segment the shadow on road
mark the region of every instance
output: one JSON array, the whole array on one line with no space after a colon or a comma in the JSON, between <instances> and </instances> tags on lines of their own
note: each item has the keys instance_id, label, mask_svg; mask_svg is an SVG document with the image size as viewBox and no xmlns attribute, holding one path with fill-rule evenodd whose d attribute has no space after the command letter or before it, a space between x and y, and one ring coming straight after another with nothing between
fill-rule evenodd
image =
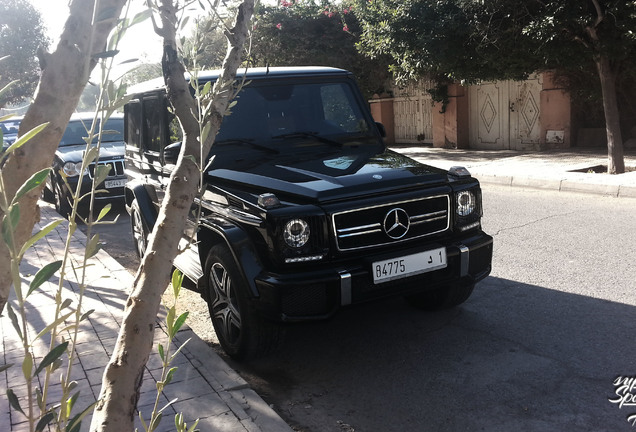
<instances>
[{"instance_id":1,"label":"shadow on road","mask_svg":"<svg viewBox=\"0 0 636 432\"><path fill-rule=\"evenodd\" d=\"M400 298L364 305L340 314L329 322L289 327L287 344L277 354L247 365L235 365L265 399L272 403L289 424L311 432L340 430L336 426L349 425L357 431L458 431L462 430L509 431L561 431L565 430L608 431L632 430L626 416L636 413L636 407L619 407L607 400L616 397L613 382L617 376L636 376L636 345L632 342L636 329L636 307L490 277L478 286L472 298L463 306L452 311L425 313L409 308Z\"/></svg>"}]
</instances>

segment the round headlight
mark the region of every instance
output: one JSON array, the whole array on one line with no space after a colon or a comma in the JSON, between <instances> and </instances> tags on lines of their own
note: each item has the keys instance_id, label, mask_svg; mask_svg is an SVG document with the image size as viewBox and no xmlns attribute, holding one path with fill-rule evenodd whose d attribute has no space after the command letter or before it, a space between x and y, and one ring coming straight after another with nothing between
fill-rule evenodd
<instances>
[{"instance_id":1,"label":"round headlight","mask_svg":"<svg viewBox=\"0 0 636 432\"><path fill-rule=\"evenodd\" d=\"M457 194L457 215L464 217L470 215L475 209L476 203L476 199L474 194L470 191L462 191Z\"/></svg>"},{"instance_id":2,"label":"round headlight","mask_svg":"<svg viewBox=\"0 0 636 432\"><path fill-rule=\"evenodd\" d=\"M82 164L81 162L75 163L71 162L67 162L63 167L63 169L64 173L68 176L76 176L80 175Z\"/></svg>"},{"instance_id":3,"label":"round headlight","mask_svg":"<svg viewBox=\"0 0 636 432\"><path fill-rule=\"evenodd\" d=\"M288 222L285 226L284 231L284 239L287 245L294 248L299 248L305 245L309 239L310 233L310 229L308 225L304 220L300 219L293 219Z\"/></svg>"}]
</instances>

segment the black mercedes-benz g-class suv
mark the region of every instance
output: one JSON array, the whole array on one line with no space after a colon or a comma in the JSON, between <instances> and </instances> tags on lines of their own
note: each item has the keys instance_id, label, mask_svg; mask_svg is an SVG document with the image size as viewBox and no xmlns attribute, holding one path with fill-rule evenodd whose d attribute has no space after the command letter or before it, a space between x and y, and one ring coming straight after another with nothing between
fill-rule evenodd
<instances>
[{"instance_id":1,"label":"black mercedes-benz g-class suv","mask_svg":"<svg viewBox=\"0 0 636 432\"><path fill-rule=\"evenodd\" d=\"M449 171L427 166L385 148L382 126L374 122L350 72L338 69L313 67L309 68L257 68L246 71L247 84L239 92L230 114L225 117L210 155L215 157L205 173L206 190L193 204L194 209L201 207L201 218L188 221L183 243L192 245L173 264L195 283L208 304L212 321L222 347L231 357L240 358L265 352L279 341L280 323L330 318L340 307L389 296L402 295L415 307L430 309L451 307L466 301L476 284L491 271L492 238L481 230L482 206L480 184L464 169L457 167ZM138 85L130 90L133 97L125 109L126 163L126 205L131 216L132 232L139 254L143 254L180 147L178 129L168 107L162 79ZM218 72L199 74L199 84L218 78Z\"/></svg>"}]
</instances>

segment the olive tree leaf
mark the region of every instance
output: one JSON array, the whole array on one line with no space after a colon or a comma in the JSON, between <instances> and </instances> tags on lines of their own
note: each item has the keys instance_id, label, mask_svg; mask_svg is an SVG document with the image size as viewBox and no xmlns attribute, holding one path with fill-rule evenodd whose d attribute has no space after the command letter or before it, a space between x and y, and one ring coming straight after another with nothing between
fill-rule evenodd
<instances>
[{"instance_id":1,"label":"olive tree leaf","mask_svg":"<svg viewBox=\"0 0 636 432\"><path fill-rule=\"evenodd\" d=\"M173 327L173 333L175 334L178 332L185 322L189 314L189 312L185 311L187 312L182 313L176 320Z\"/></svg>"},{"instance_id":2,"label":"olive tree leaf","mask_svg":"<svg viewBox=\"0 0 636 432\"><path fill-rule=\"evenodd\" d=\"M91 404L80 413L73 417L68 424L65 431L70 432L79 432L81 426L81 422L86 415L93 411L94 406L97 404L97 401Z\"/></svg>"},{"instance_id":3,"label":"olive tree leaf","mask_svg":"<svg viewBox=\"0 0 636 432\"><path fill-rule=\"evenodd\" d=\"M57 359L65 352L69 342L67 341L57 346L50 351L44 358L36 370L34 376L39 374L43 369L52 363Z\"/></svg>"},{"instance_id":4,"label":"olive tree leaf","mask_svg":"<svg viewBox=\"0 0 636 432\"><path fill-rule=\"evenodd\" d=\"M19 402L18 398L15 394L12 389L7 389L7 392L6 392L9 402L11 406L12 407L24 415L26 415L22 409Z\"/></svg>"},{"instance_id":5,"label":"olive tree leaf","mask_svg":"<svg viewBox=\"0 0 636 432\"><path fill-rule=\"evenodd\" d=\"M36 432L40 432L44 431L45 427L55 418L55 413L53 412L49 412L43 416L38 422L35 429Z\"/></svg>"},{"instance_id":6,"label":"olive tree leaf","mask_svg":"<svg viewBox=\"0 0 636 432\"><path fill-rule=\"evenodd\" d=\"M96 254L97 254L100 249L99 236L99 234L95 234L89 241L86 247L85 254L85 258L87 259L92 257Z\"/></svg>"},{"instance_id":7,"label":"olive tree leaf","mask_svg":"<svg viewBox=\"0 0 636 432\"><path fill-rule=\"evenodd\" d=\"M52 168L46 168L42 170L33 174L22 186L16 193L11 203L12 206L19 201L25 194L40 186L44 182L48 176Z\"/></svg>"},{"instance_id":8,"label":"olive tree leaf","mask_svg":"<svg viewBox=\"0 0 636 432\"><path fill-rule=\"evenodd\" d=\"M5 364L0 366L0 373L3 372L13 366L13 364Z\"/></svg>"},{"instance_id":9,"label":"olive tree leaf","mask_svg":"<svg viewBox=\"0 0 636 432\"><path fill-rule=\"evenodd\" d=\"M40 287L43 283L49 280L53 275L53 274L61 268L62 262L63 261L59 260L48 264L37 272L32 281L26 296L27 297L36 289Z\"/></svg>"},{"instance_id":10,"label":"olive tree leaf","mask_svg":"<svg viewBox=\"0 0 636 432\"><path fill-rule=\"evenodd\" d=\"M10 207L9 213L4 215L2 222L2 233L3 239L9 249L13 251L14 245L13 238L13 234L19 222L20 214L19 206L15 205L17 206Z\"/></svg>"},{"instance_id":11,"label":"olive tree leaf","mask_svg":"<svg viewBox=\"0 0 636 432\"><path fill-rule=\"evenodd\" d=\"M14 151L26 143L45 128L49 123L47 122L37 126L18 138L15 142L6 149L7 154Z\"/></svg>"},{"instance_id":12,"label":"olive tree leaf","mask_svg":"<svg viewBox=\"0 0 636 432\"><path fill-rule=\"evenodd\" d=\"M21 250L19 256L23 256L29 248L39 240L44 237L48 234L60 224L64 221L60 219L51 222L44 227L37 233L28 240L23 246Z\"/></svg>"},{"instance_id":13,"label":"olive tree leaf","mask_svg":"<svg viewBox=\"0 0 636 432\"><path fill-rule=\"evenodd\" d=\"M6 303L6 305L10 319L14 328L18 334L20 339L20 340L24 340L22 332L20 327L18 321L17 317L10 303Z\"/></svg>"},{"instance_id":14,"label":"olive tree leaf","mask_svg":"<svg viewBox=\"0 0 636 432\"><path fill-rule=\"evenodd\" d=\"M43 335L48 333L51 329L58 325L62 323L69 317L76 312L74 311L70 311L60 317L48 325L40 331L37 335L34 340L36 340L43 336Z\"/></svg>"},{"instance_id":15,"label":"olive tree leaf","mask_svg":"<svg viewBox=\"0 0 636 432\"><path fill-rule=\"evenodd\" d=\"M27 352L23 360L22 367L23 374L25 378L27 380L31 378L31 374L33 370L33 357L31 353Z\"/></svg>"}]
</instances>

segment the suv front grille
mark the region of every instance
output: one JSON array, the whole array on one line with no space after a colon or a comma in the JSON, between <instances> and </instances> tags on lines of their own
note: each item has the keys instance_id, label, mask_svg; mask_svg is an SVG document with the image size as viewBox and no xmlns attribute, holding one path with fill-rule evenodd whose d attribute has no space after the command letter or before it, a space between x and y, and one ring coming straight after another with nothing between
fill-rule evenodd
<instances>
[{"instance_id":1,"label":"suv front grille","mask_svg":"<svg viewBox=\"0 0 636 432\"><path fill-rule=\"evenodd\" d=\"M351 210L333 214L332 218L336 241L339 250L344 251L379 246L432 235L449 229L450 200L447 194L420 199L395 202Z\"/></svg>"},{"instance_id":2,"label":"suv front grille","mask_svg":"<svg viewBox=\"0 0 636 432\"><path fill-rule=\"evenodd\" d=\"M125 174L124 167L124 160L111 160L109 161L100 161L96 164L101 165L110 165L111 167L107 178L122 176ZM93 179L95 170L95 163L91 163L89 167L89 175L91 179Z\"/></svg>"}]
</instances>

